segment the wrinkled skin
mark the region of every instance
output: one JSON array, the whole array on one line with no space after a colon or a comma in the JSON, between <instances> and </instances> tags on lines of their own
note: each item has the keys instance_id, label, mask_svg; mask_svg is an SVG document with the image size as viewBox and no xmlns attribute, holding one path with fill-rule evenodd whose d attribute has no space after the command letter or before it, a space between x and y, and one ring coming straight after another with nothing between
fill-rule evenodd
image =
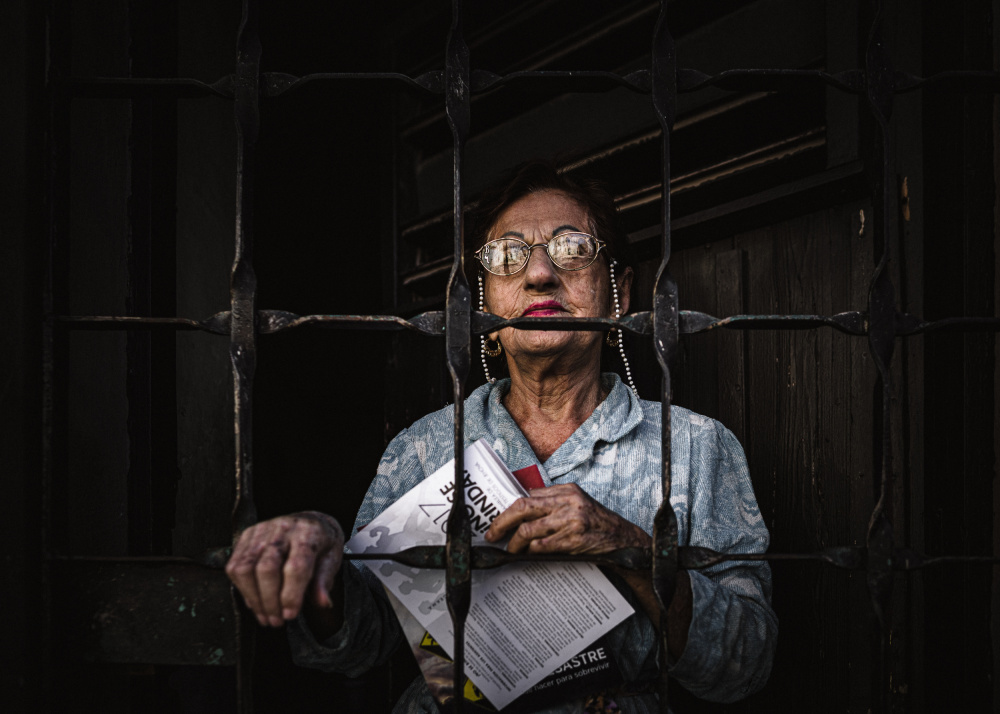
<instances>
[{"instance_id":1,"label":"wrinkled skin","mask_svg":"<svg viewBox=\"0 0 1000 714\"><path fill-rule=\"evenodd\" d=\"M607 509L593 499L576 484L562 484L546 488L531 490L529 498L520 499L504 512L495 518L486 535L487 540L494 542L501 539L509 532L514 533L507 547L510 552L589 554L600 554L622 547L635 546L640 547L649 545L649 538L640 528Z\"/></svg>"},{"instance_id":2,"label":"wrinkled skin","mask_svg":"<svg viewBox=\"0 0 1000 714\"><path fill-rule=\"evenodd\" d=\"M247 606L255 615L262 626L281 626L286 621L297 617L305 601L319 610L335 611L332 594L342 561L344 534L338 522L329 516L315 512L302 512L261 522L245 530L237 541L225 571L242 595Z\"/></svg>"}]
</instances>

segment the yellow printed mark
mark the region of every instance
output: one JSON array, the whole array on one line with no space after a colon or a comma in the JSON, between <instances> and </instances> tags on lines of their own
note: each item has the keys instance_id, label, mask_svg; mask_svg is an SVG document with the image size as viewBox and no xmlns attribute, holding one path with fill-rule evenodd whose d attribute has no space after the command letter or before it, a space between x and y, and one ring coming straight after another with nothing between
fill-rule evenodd
<instances>
[{"instance_id":1,"label":"yellow printed mark","mask_svg":"<svg viewBox=\"0 0 1000 714\"><path fill-rule=\"evenodd\" d=\"M473 684L471 680L466 679L464 690L464 697L467 701L474 702L481 700L485 698L478 688Z\"/></svg>"}]
</instances>

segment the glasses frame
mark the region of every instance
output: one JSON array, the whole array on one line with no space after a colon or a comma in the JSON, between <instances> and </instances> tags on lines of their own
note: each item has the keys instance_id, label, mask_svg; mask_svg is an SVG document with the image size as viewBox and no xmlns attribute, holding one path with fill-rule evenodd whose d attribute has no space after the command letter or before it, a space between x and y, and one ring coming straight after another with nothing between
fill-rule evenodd
<instances>
[{"instance_id":1,"label":"glasses frame","mask_svg":"<svg viewBox=\"0 0 1000 714\"><path fill-rule=\"evenodd\" d=\"M474 256L487 272L503 277L507 277L517 274L526 268L530 259L531 250L544 246L547 257L553 265L561 270L573 272L588 268L596 261L601 251L607 246L606 242L599 239L592 235L578 231L566 231L553 236L548 242L531 244L519 238L508 236L495 239L487 242L474 252ZM570 235L584 236L592 240L598 245L591 261L585 265L577 268L566 268L554 261L549 253L549 245L558 238ZM483 254L487 247L500 241L513 241L520 242L528 248L529 257L522 266L512 272L506 273L499 273L492 270L486 265Z\"/></svg>"}]
</instances>

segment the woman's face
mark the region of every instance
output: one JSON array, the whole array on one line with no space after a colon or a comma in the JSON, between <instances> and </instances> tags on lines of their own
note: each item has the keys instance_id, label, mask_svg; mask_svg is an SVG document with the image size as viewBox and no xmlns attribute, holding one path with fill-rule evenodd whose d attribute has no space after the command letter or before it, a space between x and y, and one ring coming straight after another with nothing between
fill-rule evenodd
<instances>
[{"instance_id":1,"label":"woman's face","mask_svg":"<svg viewBox=\"0 0 1000 714\"><path fill-rule=\"evenodd\" d=\"M608 256L605 250L587 269L567 271L554 266L543 248L532 250L527 266L518 273L508 276L484 274L486 310L505 318L525 316L540 317L613 317ZM507 236L519 238L530 245L549 242L555 234L570 231L591 233L590 222L585 208L560 191L547 190L526 196L514 203L503 212L489 235L490 240ZM534 356L543 357L565 354L577 358L599 358L600 345L605 333L596 331L532 331L506 328L500 332L500 339L510 358ZM631 271L618 275L619 298L622 314L628 311Z\"/></svg>"}]
</instances>

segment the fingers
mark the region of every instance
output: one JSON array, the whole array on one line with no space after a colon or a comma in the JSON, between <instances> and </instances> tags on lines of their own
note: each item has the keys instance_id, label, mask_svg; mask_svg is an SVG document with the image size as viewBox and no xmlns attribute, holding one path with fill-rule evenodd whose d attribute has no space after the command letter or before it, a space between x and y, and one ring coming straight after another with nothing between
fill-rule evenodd
<instances>
[{"instance_id":1,"label":"fingers","mask_svg":"<svg viewBox=\"0 0 1000 714\"><path fill-rule=\"evenodd\" d=\"M526 498L520 498L493 520L485 535L486 539L492 543L502 539L510 531L519 527L523 522L544 517L551 512L553 505L543 496L533 496Z\"/></svg>"},{"instance_id":2,"label":"fingers","mask_svg":"<svg viewBox=\"0 0 1000 714\"><path fill-rule=\"evenodd\" d=\"M623 546L640 544L639 529L617 514L607 509L593 499L576 484L564 484L542 489L533 490L528 498L520 499L495 519L486 535L487 539L494 542L512 533L507 549L511 552L554 553L580 554L585 553L603 553Z\"/></svg>"},{"instance_id":3,"label":"fingers","mask_svg":"<svg viewBox=\"0 0 1000 714\"><path fill-rule=\"evenodd\" d=\"M312 596L317 603L325 607L329 606L328 588L332 586L333 578L339 568L342 555L341 549L328 547L321 537L321 531L310 529L294 537L282 571L283 580L280 592L281 617L285 620L294 619L298 614L311 582L320 580L321 575L328 581L326 589L322 587L322 583L316 582L317 588ZM324 569L320 570L321 563Z\"/></svg>"},{"instance_id":4,"label":"fingers","mask_svg":"<svg viewBox=\"0 0 1000 714\"><path fill-rule=\"evenodd\" d=\"M546 517L538 519L522 522L514 533L507 547L508 551L514 553L520 553L530 548L533 552L547 552L539 549L543 547L544 541L559 532L560 528L565 525L555 518Z\"/></svg>"},{"instance_id":5,"label":"fingers","mask_svg":"<svg viewBox=\"0 0 1000 714\"><path fill-rule=\"evenodd\" d=\"M262 625L278 626L298 615L307 592L320 604L329 603L329 595L311 592L309 588L315 577L322 573L322 582L330 586L342 560L343 534L335 520L322 514L303 513L274 519L255 525L241 534L226 569L227 574L240 592L246 604Z\"/></svg>"},{"instance_id":6,"label":"fingers","mask_svg":"<svg viewBox=\"0 0 1000 714\"><path fill-rule=\"evenodd\" d=\"M258 582L258 567L271 540L270 536L274 526L272 522L264 522L248 529L242 533L226 566L227 575L241 593L247 606L256 616L261 625L267 626L270 622Z\"/></svg>"},{"instance_id":7,"label":"fingers","mask_svg":"<svg viewBox=\"0 0 1000 714\"><path fill-rule=\"evenodd\" d=\"M262 613L271 626L277 627L282 624L280 596L282 584L282 571L290 546L280 532L276 537L263 545L255 570L257 585Z\"/></svg>"},{"instance_id":8,"label":"fingers","mask_svg":"<svg viewBox=\"0 0 1000 714\"><path fill-rule=\"evenodd\" d=\"M341 567L343 554L341 549L333 549L321 558L317 564L316 575L313 581L313 597L315 602L323 608L329 608L333 606L330 595L334 585L335 578Z\"/></svg>"}]
</instances>

